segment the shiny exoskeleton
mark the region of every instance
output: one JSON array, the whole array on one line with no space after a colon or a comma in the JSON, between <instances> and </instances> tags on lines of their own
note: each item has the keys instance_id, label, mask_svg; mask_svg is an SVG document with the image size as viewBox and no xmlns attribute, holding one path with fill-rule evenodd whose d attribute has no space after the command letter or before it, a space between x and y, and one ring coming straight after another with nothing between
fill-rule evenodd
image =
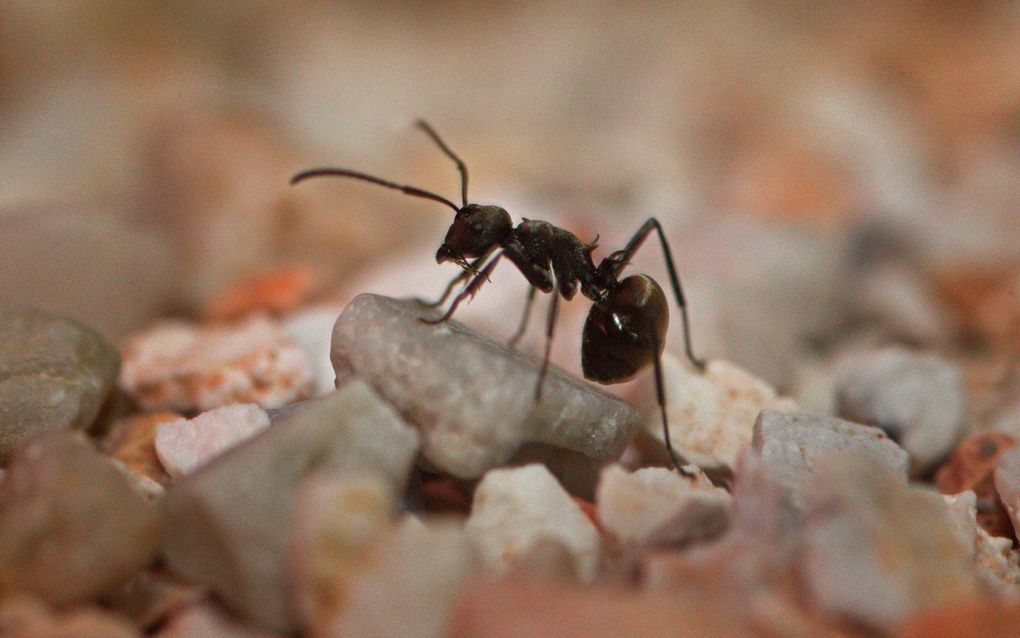
<instances>
[{"instance_id":1,"label":"shiny exoskeleton","mask_svg":"<svg viewBox=\"0 0 1020 638\"><path fill-rule=\"evenodd\" d=\"M545 352L534 395L539 401L549 362L550 349L560 297L570 301L578 291L594 303L585 322L582 340L582 368L585 378L604 384L625 382L649 365L653 366L666 446L677 470L684 474L684 460L671 446L666 413L661 361L669 319L667 299L660 286L648 275L634 275L619 279L622 271L653 230L658 235L675 297L683 320L685 352L692 363L701 370L705 364L692 353L685 299L665 235L657 219L648 219L622 249L611 253L596 265L592 257L598 239L586 244L571 232L543 221L525 219L515 226L508 212L499 206L467 203L468 172L465 164L425 121L418 121L418 126L455 162L461 176L462 206L434 193L344 168L317 168L295 174L292 184L311 177L332 176L355 178L442 203L455 211L455 218L435 256L438 263L452 261L463 269L448 285L438 300L424 305L437 307L443 304L458 284L466 283L443 316L426 323L442 323L449 319L463 300L475 295L504 257L514 264L530 284L522 322L509 344L515 345L525 331L536 291L553 294L546 323Z\"/></svg>"}]
</instances>

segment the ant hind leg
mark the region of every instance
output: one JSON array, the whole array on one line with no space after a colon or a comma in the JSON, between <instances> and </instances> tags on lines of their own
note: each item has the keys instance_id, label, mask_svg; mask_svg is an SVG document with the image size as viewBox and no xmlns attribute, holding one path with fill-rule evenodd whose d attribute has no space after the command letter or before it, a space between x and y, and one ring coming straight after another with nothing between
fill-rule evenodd
<instances>
[{"instance_id":1,"label":"ant hind leg","mask_svg":"<svg viewBox=\"0 0 1020 638\"><path fill-rule=\"evenodd\" d=\"M692 479L695 475L684 467L688 463L686 459L673 448L671 440L666 411L666 405L663 373L660 353L655 355L654 362L654 370L656 385L657 401L662 420L663 431L663 435L666 447L675 468L681 475Z\"/></svg>"}]
</instances>

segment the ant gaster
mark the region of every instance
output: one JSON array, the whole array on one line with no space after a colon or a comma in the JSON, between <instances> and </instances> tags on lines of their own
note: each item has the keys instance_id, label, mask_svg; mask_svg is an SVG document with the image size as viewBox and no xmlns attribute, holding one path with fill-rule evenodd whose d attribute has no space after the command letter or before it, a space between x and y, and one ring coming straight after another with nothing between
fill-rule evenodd
<instances>
[{"instance_id":1,"label":"ant gaster","mask_svg":"<svg viewBox=\"0 0 1020 638\"><path fill-rule=\"evenodd\" d=\"M623 249L611 253L596 266L591 257L599 238L587 244L570 232L543 221L525 219L515 227L508 212L499 206L468 203L468 168L425 120L416 123L456 165L461 177L461 206L435 193L344 168L318 168L300 172L292 177L291 184L313 177L332 176L354 178L444 204L455 211L455 218L435 256L438 263L452 261L463 269L448 285L438 300L424 305L435 308L443 304L458 284L467 282L441 318L421 320L434 325L449 320L463 299L474 296L504 256L517 267L531 285L521 322L509 345L514 346L525 332L536 290L553 294L547 319L544 356L534 398L539 401L549 362L550 350L560 297L570 301L578 290L593 302L584 327L582 339L582 370L585 378L605 385L627 381L649 365L653 365L665 443L676 469L684 475L684 459L672 448L665 409L665 397L661 359L669 319L666 296L655 280L644 274L618 278L652 230L659 237L674 296L682 314L686 355L697 368L703 369L705 364L692 353L686 304L669 246L659 222L653 217L644 223Z\"/></svg>"}]
</instances>

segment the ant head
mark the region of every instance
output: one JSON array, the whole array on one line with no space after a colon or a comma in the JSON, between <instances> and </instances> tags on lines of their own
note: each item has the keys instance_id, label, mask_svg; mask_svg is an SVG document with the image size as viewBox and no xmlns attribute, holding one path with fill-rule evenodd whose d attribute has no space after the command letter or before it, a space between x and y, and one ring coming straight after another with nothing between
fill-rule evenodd
<instances>
[{"instance_id":1,"label":"ant head","mask_svg":"<svg viewBox=\"0 0 1020 638\"><path fill-rule=\"evenodd\" d=\"M453 223L448 230L443 243L437 252L436 257L438 263L449 261L461 262L466 259L479 257L487 253L506 239L512 231L513 225L509 213L501 207L489 205L467 204L458 210Z\"/></svg>"}]
</instances>

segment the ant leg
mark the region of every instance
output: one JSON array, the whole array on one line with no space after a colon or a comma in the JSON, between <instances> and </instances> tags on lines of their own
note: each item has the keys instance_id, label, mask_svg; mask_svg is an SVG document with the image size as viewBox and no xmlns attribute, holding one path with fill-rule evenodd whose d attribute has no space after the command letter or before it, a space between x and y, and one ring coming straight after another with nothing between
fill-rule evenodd
<instances>
[{"instance_id":1,"label":"ant leg","mask_svg":"<svg viewBox=\"0 0 1020 638\"><path fill-rule=\"evenodd\" d=\"M488 253L470 262L464 270L451 280L440 297L435 302L429 302L422 298L416 298L417 301L426 308L436 308L443 304L449 296L456 285L464 281L474 274L477 274L477 267L488 257L490 253Z\"/></svg>"},{"instance_id":2,"label":"ant leg","mask_svg":"<svg viewBox=\"0 0 1020 638\"><path fill-rule=\"evenodd\" d=\"M547 319L546 334L546 341L543 360L536 387L535 398L536 402L540 401L542 389L549 365L551 350L551 346L554 328L558 313L559 294L554 289Z\"/></svg>"},{"instance_id":3,"label":"ant leg","mask_svg":"<svg viewBox=\"0 0 1020 638\"><path fill-rule=\"evenodd\" d=\"M416 298L419 304L430 309L438 307L444 303L451 293L455 286L468 278L471 273L469 270L464 270L449 282L441 296L436 300L431 302L427 301L423 298Z\"/></svg>"},{"instance_id":4,"label":"ant leg","mask_svg":"<svg viewBox=\"0 0 1020 638\"><path fill-rule=\"evenodd\" d=\"M507 343L511 348L515 348L517 344L526 331L533 303L536 293L536 287L530 286L522 319L516 332Z\"/></svg>"},{"instance_id":5,"label":"ant leg","mask_svg":"<svg viewBox=\"0 0 1020 638\"><path fill-rule=\"evenodd\" d=\"M663 433L665 444L674 466L681 475L692 479L695 475L683 467L688 463L685 458L674 450L671 441L666 412L666 405L663 374L662 370L661 355L656 347L657 354L654 359L654 370L656 385L657 400L662 419Z\"/></svg>"},{"instance_id":6,"label":"ant leg","mask_svg":"<svg viewBox=\"0 0 1020 638\"><path fill-rule=\"evenodd\" d=\"M685 349L688 359L700 370L704 370L706 362L693 354L691 342L690 327L685 298L675 266L670 248L660 224L656 218L650 218L641 227L630 240L625 248L619 252L618 264L614 269L613 274L617 275L627 265L631 258L641 246L652 230L657 231L660 241L672 287L677 303L681 311Z\"/></svg>"},{"instance_id":7,"label":"ant leg","mask_svg":"<svg viewBox=\"0 0 1020 638\"><path fill-rule=\"evenodd\" d=\"M478 290L488 279L498 263L503 252L496 255L485 267L474 276L470 282L455 298L447 312L440 318L435 320L423 318L419 319L424 323L431 324L437 324L442 323L451 318L459 304L467 297L472 297L476 294Z\"/></svg>"}]
</instances>

